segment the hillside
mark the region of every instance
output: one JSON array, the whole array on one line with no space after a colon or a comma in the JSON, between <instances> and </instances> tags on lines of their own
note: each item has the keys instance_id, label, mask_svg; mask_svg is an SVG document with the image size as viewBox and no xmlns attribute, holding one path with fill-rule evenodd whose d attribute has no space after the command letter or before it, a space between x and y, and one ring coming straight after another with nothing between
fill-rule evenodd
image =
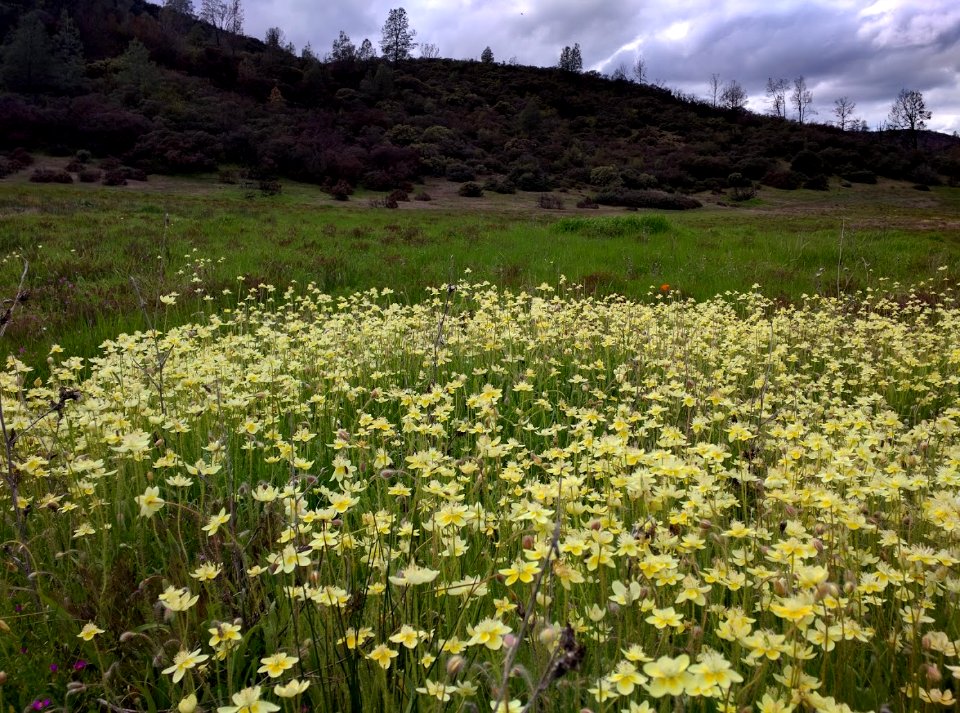
<instances>
[{"instance_id":1,"label":"hillside","mask_svg":"<svg viewBox=\"0 0 960 713\"><path fill-rule=\"evenodd\" d=\"M428 176L487 183L487 189L537 191L591 184L611 202L633 188L691 192L763 183L779 188L826 188L829 175L867 184L882 176L927 185L960 180L960 140L940 134L905 135L895 132L848 132L822 125L805 125L741 111L721 110L668 89L561 70L442 59L421 59L389 64L379 59L322 63L311 55L296 57L281 46L225 33L207 24L138 0L52 0L40 11L18 0L0 3L0 29L5 39L0 76L7 91L0 98L0 176L24 167L12 151L18 147L62 155L82 151L143 172L177 174L223 170L227 180L240 171L254 178L284 177L323 185L345 197L355 186L381 190L404 186Z\"/></svg>"}]
</instances>

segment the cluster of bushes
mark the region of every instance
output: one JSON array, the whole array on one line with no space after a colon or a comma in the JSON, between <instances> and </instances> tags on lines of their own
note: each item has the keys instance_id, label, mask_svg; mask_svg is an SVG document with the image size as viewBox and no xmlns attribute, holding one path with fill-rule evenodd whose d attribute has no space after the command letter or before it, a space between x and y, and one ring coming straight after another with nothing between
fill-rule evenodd
<instances>
[{"instance_id":1,"label":"cluster of bushes","mask_svg":"<svg viewBox=\"0 0 960 713\"><path fill-rule=\"evenodd\" d=\"M32 173L29 180L36 183L54 183L69 184L73 182L72 175L67 171L60 169L36 168Z\"/></svg>"},{"instance_id":2,"label":"cluster of bushes","mask_svg":"<svg viewBox=\"0 0 960 713\"><path fill-rule=\"evenodd\" d=\"M656 190L611 190L597 193L592 200L601 205L616 206L631 208L641 208L671 210L685 210L703 207L701 202L687 195L672 193Z\"/></svg>"},{"instance_id":3,"label":"cluster of bushes","mask_svg":"<svg viewBox=\"0 0 960 713\"><path fill-rule=\"evenodd\" d=\"M23 147L19 147L7 153L0 154L0 178L4 178L20 171L32 165L34 159Z\"/></svg>"}]
</instances>

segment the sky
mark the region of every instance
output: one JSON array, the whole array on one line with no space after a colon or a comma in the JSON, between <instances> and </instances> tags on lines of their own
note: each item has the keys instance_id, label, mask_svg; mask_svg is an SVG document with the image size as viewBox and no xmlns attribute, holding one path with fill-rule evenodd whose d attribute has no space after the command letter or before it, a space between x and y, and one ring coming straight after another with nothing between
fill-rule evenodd
<instances>
[{"instance_id":1,"label":"sky","mask_svg":"<svg viewBox=\"0 0 960 713\"><path fill-rule=\"evenodd\" d=\"M579 43L585 69L610 74L622 63L631 68L641 55L647 65L648 80L706 99L711 74L739 82L749 94L748 110L763 114L770 106L764 91L768 77L792 79L802 75L813 96L814 121L834 123L834 100L844 96L856 103L855 116L866 120L872 130L884 122L900 89L921 91L932 116L927 128L947 132L960 131L960 2L953 0L524 0L367 0L244 0L245 34L263 38L268 27L279 26L299 52L309 41L316 55L327 53L341 29L358 45L366 37L379 49L381 29L391 8L404 7L417 42L438 45L441 57L476 60L487 45L497 61L544 66L556 65L563 47Z\"/></svg>"}]
</instances>

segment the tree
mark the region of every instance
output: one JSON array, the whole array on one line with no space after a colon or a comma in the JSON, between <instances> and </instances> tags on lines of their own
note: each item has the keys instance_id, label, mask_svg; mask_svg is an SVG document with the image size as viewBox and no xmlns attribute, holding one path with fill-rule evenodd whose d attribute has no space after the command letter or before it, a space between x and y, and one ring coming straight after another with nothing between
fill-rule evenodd
<instances>
[{"instance_id":1,"label":"tree","mask_svg":"<svg viewBox=\"0 0 960 713\"><path fill-rule=\"evenodd\" d=\"M888 117L889 128L908 131L912 138L915 149L918 144L918 132L926 128L926 121L932 117L932 112L926 109L922 93L915 90L902 89L893 104Z\"/></svg>"},{"instance_id":2,"label":"tree","mask_svg":"<svg viewBox=\"0 0 960 713\"><path fill-rule=\"evenodd\" d=\"M639 54L632 68L632 72L635 80L638 84L647 84L647 71L648 69L646 61L642 55Z\"/></svg>"},{"instance_id":3,"label":"tree","mask_svg":"<svg viewBox=\"0 0 960 713\"><path fill-rule=\"evenodd\" d=\"M628 68L625 62L621 62L614 70L610 76L611 79L615 81L626 81L628 78Z\"/></svg>"},{"instance_id":4,"label":"tree","mask_svg":"<svg viewBox=\"0 0 960 713\"><path fill-rule=\"evenodd\" d=\"M376 58L376 53L370 40L365 38L357 51L357 59L360 61L367 61Z\"/></svg>"},{"instance_id":5,"label":"tree","mask_svg":"<svg viewBox=\"0 0 960 713\"><path fill-rule=\"evenodd\" d=\"M721 105L730 110L740 110L744 108L748 101L748 95L742 86L735 80L731 80L725 84L720 95L720 101Z\"/></svg>"},{"instance_id":6,"label":"tree","mask_svg":"<svg viewBox=\"0 0 960 713\"><path fill-rule=\"evenodd\" d=\"M137 106L157 85L160 75L159 69L155 63L151 61L149 51L145 45L138 39L133 39L129 43L124 53L113 61L117 71L116 77L125 101L129 104Z\"/></svg>"},{"instance_id":7,"label":"tree","mask_svg":"<svg viewBox=\"0 0 960 713\"><path fill-rule=\"evenodd\" d=\"M217 44L220 45L221 33L228 32L237 35L242 33L243 22L244 16L240 0L202 0L201 8L199 16L201 20L205 21L214 27Z\"/></svg>"},{"instance_id":8,"label":"tree","mask_svg":"<svg viewBox=\"0 0 960 713\"><path fill-rule=\"evenodd\" d=\"M440 53L438 45L431 43L422 43L420 49L420 58L433 59L440 57Z\"/></svg>"},{"instance_id":9,"label":"tree","mask_svg":"<svg viewBox=\"0 0 960 713\"><path fill-rule=\"evenodd\" d=\"M494 54L491 48L488 45L483 51L480 56L480 62L487 64L492 64L494 61Z\"/></svg>"},{"instance_id":10,"label":"tree","mask_svg":"<svg viewBox=\"0 0 960 713\"><path fill-rule=\"evenodd\" d=\"M770 108L769 113L773 116L781 118L786 118L786 91L788 87L788 81L784 78L776 78L768 77L766 88L766 94L770 100Z\"/></svg>"},{"instance_id":11,"label":"tree","mask_svg":"<svg viewBox=\"0 0 960 713\"><path fill-rule=\"evenodd\" d=\"M68 93L82 89L85 83L85 63L82 42L78 28L64 8L60 16L58 29L52 40L53 61L54 69L54 82L60 90Z\"/></svg>"},{"instance_id":12,"label":"tree","mask_svg":"<svg viewBox=\"0 0 960 713\"><path fill-rule=\"evenodd\" d=\"M835 100L833 113L837 118L837 124L840 129L846 131L851 125L851 121L857 104L850 99L846 95Z\"/></svg>"},{"instance_id":13,"label":"tree","mask_svg":"<svg viewBox=\"0 0 960 713\"><path fill-rule=\"evenodd\" d=\"M574 72L578 73L582 71L582 58L579 44L575 43L574 47L566 46L562 50L558 66L561 70Z\"/></svg>"},{"instance_id":14,"label":"tree","mask_svg":"<svg viewBox=\"0 0 960 713\"><path fill-rule=\"evenodd\" d=\"M719 106L720 99L722 92L722 84L720 75L717 73L712 73L709 82L709 90L711 99L711 103L714 108Z\"/></svg>"},{"instance_id":15,"label":"tree","mask_svg":"<svg viewBox=\"0 0 960 713\"><path fill-rule=\"evenodd\" d=\"M195 10L192 0L165 0L160 15L162 26L169 32L175 35L185 35L192 27L192 20L196 18Z\"/></svg>"},{"instance_id":16,"label":"tree","mask_svg":"<svg viewBox=\"0 0 960 713\"><path fill-rule=\"evenodd\" d=\"M14 91L37 93L49 85L53 78L53 66L51 50L51 41L42 21L40 11L33 11L23 15L10 41L3 49L2 79L6 87Z\"/></svg>"},{"instance_id":17,"label":"tree","mask_svg":"<svg viewBox=\"0 0 960 713\"><path fill-rule=\"evenodd\" d=\"M793 91L790 98L791 103L797 114L797 119L800 124L803 124L808 115L817 113L810 106L813 101L813 94L808 90L806 82L804 77L801 75L794 79L793 87Z\"/></svg>"},{"instance_id":18,"label":"tree","mask_svg":"<svg viewBox=\"0 0 960 713\"><path fill-rule=\"evenodd\" d=\"M409 28L409 23L405 9L401 8L391 9L388 14L388 18L382 28L381 50L385 59L392 62L408 59L412 50L418 46L413 40L417 32Z\"/></svg>"},{"instance_id":19,"label":"tree","mask_svg":"<svg viewBox=\"0 0 960 713\"><path fill-rule=\"evenodd\" d=\"M331 56L331 60L335 62L350 62L357 58L357 49L345 31L341 30L337 39L333 41Z\"/></svg>"}]
</instances>

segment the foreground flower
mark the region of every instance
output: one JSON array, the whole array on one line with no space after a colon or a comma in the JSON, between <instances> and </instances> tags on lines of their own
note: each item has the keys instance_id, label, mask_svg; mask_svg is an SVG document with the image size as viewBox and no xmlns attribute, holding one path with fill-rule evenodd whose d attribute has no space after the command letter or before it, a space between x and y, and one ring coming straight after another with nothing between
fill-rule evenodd
<instances>
[{"instance_id":1,"label":"foreground flower","mask_svg":"<svg viewBox=\"0 0 960 713\"><path fill-rule=\"evenodd\" d=\"M256 670L261 673L267 673L269 677L274 678L281 676L287 670L291 668L295 663L299 661L299 658L290 656L284 652L280 652L271 656L262 658L261 663L262 665Z\"/></svg>"},{"instance_id":2,"label":"foreground flower","mask_svg":"<svg viewBox=\"0 0 960 713\"><path fill-rule=\"evenodd\" d=\"M290 680L287 684L282 685L278 684L273 688L274 694L281 698L292 698L305 692L310 685L308 681L301 681L295 678Z\"/></svg>"},{"instance_id":3,"label":"foreground flower","mask_svg":"<svg viewBox=\"0 0 960 713\"><path fill-rule=\"evenodd\" d=\"M192 693L178 701L177 708L178 713L195 713L198 703L197 697L195 693Z\"/></svg>"},{"instance_id":4,"label":"foreground flower","mask_svg":"<svg viewBox=\"0 0 960 713\"><path fill-rule=\"evenodd\" d=\"M690 679L690 675L687 671L689 664L689 658L685 653L675 658L664 656L643 666L643 670L651 679L649 683L644 685L650 695L657 698L667 695L677 696L683 693Z\"/></svg>"},{"instance_id":5,"label":"foreground flower","mask_svg":"<svg viewBox=\"0 0 960 713\"><path fill-rule=\"evenodd\" d=\"M429 679L425 679L425 687L419 687L415 690L422 694L432 696L443 702L449 701L451 697L450 691L452 690L450 686L442 682L435 682Z\"/></svg>"},{"instance_id":6,"label":"foreground flower","mask_svg":"<svg viewBox=\"0 0 960 713\"><path fill-rule=\"evenodd\" d=\"M491 618L485 618L475 627L468 626L468 631L471 635L471 639L467 642L469 646L479 645L483 645L492 650L499 650L502 646L504 636L512 632L511 628L505 625L499 620Z\"/></svg>"},{"instance_id":7,"label":"foreground flower","mask_svg":"<svg viewBox=\"0 0 960 713\"><path fill-rule=\"evenodd\" d=\"M210 517L208 524L201 528L203 531L207 532L209 537L215 535L221 526L229 522L231 516L226 512L225 508L221 508L219 513Z\"/></svg>"},{"instance_id":8,"label":"foreground flower","mask_svg":"<svg viewBox=\"0 0 960 713\"><path fill-rule=\"evenodd\" d=\"M419 585L431 582L439 575L439 571L419 566L412 562L405 570L399 572L397 576L390 576L389 579L394 585L403 586Z\"/></svg>"},{"instance_id":9,"label":"foreground flower","mask_svg":"<svg viewBox=\"0 0 960 713\"><path fill-rule=\"evenodd\" d=\"M182 679L186 671L195 667L209 658L208 655L201 654L201 649L190 652L185 650L181 650L175 655L173 665L163 670L162 673L167 674L173 674L172 682L177 683Z\"/></svg>"},{"instance_id":10,"label":"foreground flower","mask_svg":"<svg viewBox=\"0 0 960 713\"><path fill-rule=\"evenodd\" d=\"M398 652L389 648L385 644L380 644L367 654L367 658L376 661L384 670L389 669L393 658L398 657Z\"/></svg>"},{"instance_id":11,"label":"foreground flower","mask_svg":"<svg viewBox=\"0 0 960 713\"><path fill-rule=\"evenodd\" d=\"M199 595L192 595L188 588L176 588L172 586L168 586L163 593L158 596L158 599L168 610L176 612L184 611L195 605L199 598Z\"/></svg>"},{"instance_id":12,"label":"foreground flower","mask_svg":"<svg viewBox=\"0 0 960 713\"><path fill-rule=\"evenodd\" d=\"M85 641L90 641L99 634L105 633L105 630L101 629L94 623L86 623L81 631L77 636Z\"/></svg>"},{"instance_id":13,"label":"foreground flower","mask_svg":"<svg viewBox=\"0 0 960 713\"><path fill-rule=\"evenodd\" d=\"M617 665L615 671L607 676L607 681L615 686L620 695L630 695L633 691L636 685L640 685L649 681L646 677L638 672L634 664L628 661L623 661Z\"/></svg>"},{"instance_id":14,"label":"foreground flower","mask_svg":"<svg viewBox=\"0 0 960 713\"><path fill-rule=\"evenodd\" d=\"M260 686L253 687L244 689L232 695L231 699L235 705L218 707L216 713L269 713L280 710L280 707L276 704L260 700L261 688Z\"/></svg>"},{"instance_id":15,"label":"foreground flower","mask_svg":"<svg viewBox=\"0 0 960 713\"><path fill-rule=\"evenodd\" d=\"M142 495L136 497L135 500L140 507L140 516L149 518L161 509L165 504L165 500L159 496L159 487L155 486L151 487L147 487L145 491Z\"/></svg>"}]
</instances>

